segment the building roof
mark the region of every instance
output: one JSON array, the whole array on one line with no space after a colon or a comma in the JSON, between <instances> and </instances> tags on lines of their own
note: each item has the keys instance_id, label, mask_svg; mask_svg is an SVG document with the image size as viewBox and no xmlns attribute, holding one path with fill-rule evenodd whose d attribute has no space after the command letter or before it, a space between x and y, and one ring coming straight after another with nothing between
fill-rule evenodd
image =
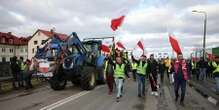
<instances>
[{"instance_id":1,"label":"building roof","mask_svg":"<svg viewBox=\"0 0 219 110\"><path fill-rule=\"evenodd\" d=\"M33 34L32 38L36 33L41 32L48 37L53 37L52 34L52 32L45 30L39 29ZM54 34L58 35L59 39L62 39L60 40L64 41L68 39L68 35L60 33L56 33ZM31 38L30 37L30 39L31 39Z\"/></svg>"},{"instance_id":2,"label":"building roof","mask_svg":"<svg viewBox=\"0 0 219 110\"><path fill-rule=\"evenodd\" d=\"M2 32L0 32L0 44L11 45L27 45L28 43L28 39L23 37L18 37L14 35L10 32L6 33Z\"/></svg>"}]
</instances>

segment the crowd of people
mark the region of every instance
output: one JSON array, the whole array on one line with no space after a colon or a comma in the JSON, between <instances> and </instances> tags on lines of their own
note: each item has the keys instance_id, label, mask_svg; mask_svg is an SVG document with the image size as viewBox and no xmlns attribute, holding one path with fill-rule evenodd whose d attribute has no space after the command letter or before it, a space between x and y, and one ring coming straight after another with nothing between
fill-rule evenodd
<instances>
[{"instance_id":1,"label":"crowd of people","mask_svg":"<svg viewBox=\"0 0 219 110\"><path fill-rule=\"evenodd\" d=\"M106 80L109 90L109 95L113 94L114 85L116 86L117 94L115 100L119 102L123 95L124 91L124 83L126 78L130 78L130 73L132 73L133 82L137 82L137 97L145 97L145 88L148 80L149 80L151 89L151 95L158 96L159 94L158 90L160 86L164 83L165 75L168 83L173 84L175 92L175 100L177 103L179 96L179 88L181 91L180 100L180 104L184 106L184 99L186 91L186 85L188 80L192 80L203 81L207 79L211 79L215 78L216 86L216 93L219 94L219 57L217 57L213 60L209 60L207 61L202 58L199 61L190 59L186 60L184 59L182 54L178 54L176 59L164 58L166 59L155 59L152 53L148 59L144 54L138 59L132 57L130 61L127 53L124 53L116 49L115 55L107 54L105 58L104 72L106 73ZM12 84L14 89L25 87L26 90L34 87L31 82L32 76L37 70L38 64L36 59L34 58L30 60L27 59L25 62L21 56L18 60L15 55L10 61L12 74L13 78Z\"/></svg>"},{"instance_id":2,"label":"crowd of people","mask_svg":"<svg viewBox=\"0 0 219 110\"><path fill-rule=\"evenodd\" d=\"M28 60L28 58L25 62L23 57L20 57L19 59L15 56L10 59L11 71L13 79L12 81L12 85L13 89L17 89L22 88L28 89L33 88L33 86L31 82L32 77L32 73L33 74L36 72L37 68L37 62L35 58L31 59L33 60Z\"/></svg>"},{"instance_id":3,"label":"crowd of people","mask_svg":"<svg viewBox=\"0 0 219 110\"><path fill-rule=\"evenodd\" d=\"M158 90L160 86L164 83L165 75L168 83L173 84L175 93L175 101L177 102L180 96L180 104L184 106L184 99L186 91L186 87L187 81L194 80L202 81L207 79L205 78L211 78L209 79L215 78L217 87L216 88L218 94L219 90L218 84L219 74L219 58L216 57L214 61L210 60L206 61L202 58L198 61L196 61L189 59L184 59L182 54L178 54L176 59L165 58L163 59L155 59L152 53L148 59L145 55L142 55L140 59L135 59L133 56L130 62L127 58L123 57L122 52L116 51L117 55L113 55L107 54L105 61L105 70L108 88L109 88L109 95L113 93L114 82L116 87L117 92L116 99L119 103L121 97L122 97L124 86L125 79L130 78L129 74L131 71L132 75L133 81L137 82L137 97L145 97L145 88L148 80L149 80L151 89L151 95L158 96L159 94ZM179 95L179 88L181 91L181 95Z\"/></svg>"}]
</instances>

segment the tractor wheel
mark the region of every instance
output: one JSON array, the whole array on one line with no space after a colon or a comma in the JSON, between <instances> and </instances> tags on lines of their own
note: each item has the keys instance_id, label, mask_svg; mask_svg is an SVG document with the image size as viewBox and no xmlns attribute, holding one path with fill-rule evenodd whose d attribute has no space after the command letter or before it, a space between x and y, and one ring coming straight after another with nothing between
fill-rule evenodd
<instances>
[{"instance_id":1,"label":"tractor wheel","mask_svg":"<svg viewBox=\"0 0 219 110\"><path fill-rule=\"evenodd\" d=\"M53 76L50 80L49 82L52 89L55 90L63 90L65 87L67 83L67 80L60 78L56 76Z\"/></svg>"},{"instance_id":2,"label":"tractor wheel","mask_svg":"<svg viewBox=\"0 0 219 110\"><path fill-rule=\"evenodd\" d=\"M87 90L91 90L95 88L96 84L96 76L95 69L91 67L84 67L83 71L81 72L84 74L81 78L80 84L82 89Z\"/></svg>"},{"instance_id":3,"label":"tractor wheel","mask_svg":"<svg viewBox=\"0 0 219 110\"><path fill-rule=\"evenodd\" d=\"M67 80L63 78L65 77L62 75L65 75L61 73L62 67L60 66L53 74L54 76L50 78L49 83L50 83L50 87L54 90L63 90L65 87L67 83Z\"/></svg>"}]
</instances>

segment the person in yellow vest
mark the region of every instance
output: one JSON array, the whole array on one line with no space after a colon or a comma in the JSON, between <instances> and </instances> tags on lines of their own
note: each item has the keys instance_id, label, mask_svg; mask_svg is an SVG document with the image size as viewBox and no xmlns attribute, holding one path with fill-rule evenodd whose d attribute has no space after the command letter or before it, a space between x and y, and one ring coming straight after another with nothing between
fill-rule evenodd
<instances>
[{"instance_id":1,"label":"person in yellow vest","mask_svg":"<svg viewBox=\"0 0 219 110\"><path fill-rule=\"evenodd\" d=\"M170 61L169 57L167 57L164 62L165 64L165 69L168 79L169 79L170 70L171 64L171 59Z\"/></svg>"},{"instance_id":2,"label":"person in yellow vest","mask_svg":"<svg viewBox=\"0 0 219 110\"><path fill-rule=\"evenodd\" d=\"M132 57L132 61L131 65L132 71L133 80L136 81L136 77L137 67L137 63L133 56Z\"/></svg>"},{"instance_id":3,"label":"person in yellow vest","mask_svg":"<svg viewBox=\"0 0 219 110\"><path fill-rule=\"evenodd\" d=\"M114 78L116 85L117 90L116 101L119 102L119 100L122 96L122 90L125 77L125 65L122 61L122 58L120 57L116 57L116 62L114 66Z\"/></svg>"},{"instance_id":4,"label":"person in yellow vest","mask_svg":"<svg viewBox=\"0 0 219 110\"><path fill-rule=\"evenodd\" d=\"M146 56L144 55L142 55L140 60L141 61L137 62L137 70L136 75L138 86L138 97L143 97L141 96L145 97L145 85L146 81L145 83L146 76L146 72L147 66L148 65L146 60L147 60Z\"/></svg>"},{"instance_id":5,"label":"person in yellow vest","mask_svg":"<svg viewBox=\"0 0 219 110\"><path fill-rule=\"evenodd\" d=\"M219 95L219 57L216 57L214 62L212 64L214 68L213 74L216 81L216 94Z\"/></svg>"}]
</instances>

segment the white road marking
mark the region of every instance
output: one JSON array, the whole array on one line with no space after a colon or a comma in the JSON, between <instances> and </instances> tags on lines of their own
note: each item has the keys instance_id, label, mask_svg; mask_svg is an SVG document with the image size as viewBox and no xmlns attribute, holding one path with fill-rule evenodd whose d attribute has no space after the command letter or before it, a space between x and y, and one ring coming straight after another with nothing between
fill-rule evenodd
<instances>
[{"instance_id":1,"label":"white road marking","mask_svg":"<svg viewBox=\"0 0 219 110\"><path fill-rule=\"evenodd\" d=\"M57 102L42 108L39 110L51 110L56 108L66 103L76 99L80 97L89 93L91 91L83 91L79 93L66 98L61 100Z\"/></svg>"},{"instance_id":2,"label":"white road marking","mask_svg":"<svg viewBox=\"0 0 219 110\"><path fill-rule=\"evenodd\" d=\"M208 101L209 101L214 104L215 104L216 106L218 101L216 99L212 97L208 97Z\"/></svg>"},{"instance_id":3,"label":"white road marking","mask_svg":"<svg viewBox=\"0 0 219 110\"><path fill-rule=\"evenodd\" d=\"M82 92L75 94L66 98L52 104L44 107L38 110L52 110L63 105L64 105L64 104L77 99L80 97L85 95L93 91L82 91ZM95 87L94 91L95 90L99 89L105 86L103 85Z\"/></svg>"}]
</instances>

